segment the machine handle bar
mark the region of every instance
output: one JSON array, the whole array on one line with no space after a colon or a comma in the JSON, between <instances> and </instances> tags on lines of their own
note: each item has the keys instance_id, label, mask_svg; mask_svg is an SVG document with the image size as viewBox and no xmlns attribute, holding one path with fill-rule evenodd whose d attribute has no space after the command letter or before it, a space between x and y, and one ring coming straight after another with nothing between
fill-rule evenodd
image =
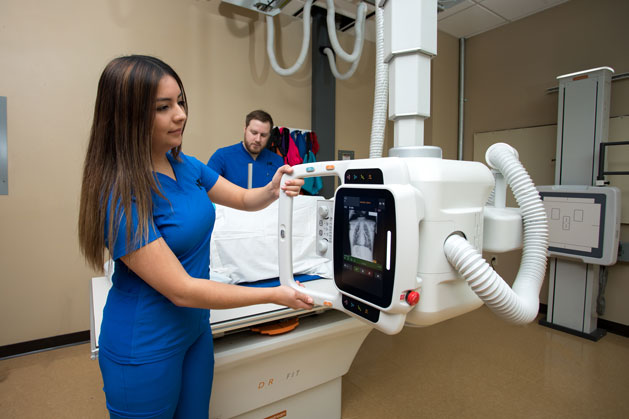
<instances>
[{"instance_id":1,"label":"machine handle bar","mask_svg":"<svg viewBox=\"0 0 629 419\"><path fill-rule=\"evenodd\" d=\"M279 245L279 269L280 283L295 289L312 297L315 304L320 305L337 308L342 307L341 298L341 294L337 291L333 293L310 289L299 286L296 282L293 275L292 232L293 198L280 190L279 203L278 241ZM284 186L287 180L292 179L320 176L338 176L342 181L348 163L343 161L338 161L334 162L317 162L292 166L293 170L292 174L284 174L281 180L281 185Z\"/></svg>"}]
</instances>

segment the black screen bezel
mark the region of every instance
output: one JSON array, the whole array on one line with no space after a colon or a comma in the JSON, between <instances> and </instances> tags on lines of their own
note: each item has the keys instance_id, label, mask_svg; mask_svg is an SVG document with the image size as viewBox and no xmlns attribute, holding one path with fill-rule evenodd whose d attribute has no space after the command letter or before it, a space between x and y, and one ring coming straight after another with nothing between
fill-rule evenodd
<instances>
[{"instance_id":1,"label":"black screen bezel","mask_svg":"<svg viewBox=\"0 0 629 419\"><path fill-rule=\"evenodd\" d=\"M357 188L345 187L338 190L335 198L334 215L333 261L334 267L334 278L337 288L343 292L356 297L380 307L386 308L391 305L393 294L396 253L396 221L395 200L393 195L388 189ZM391 231L390 258L389 269L386 268L386 260L382 260L382 283L381 292L374 293L352 285L364 278L361 274L344 269L344 240L349 227L344 208L345 197L358 197L375 201L384 199L386 211L382 213L382 223L383 233L386 241L386 232ZM386 257L386 242L385 244L385 259Z\"/></svg>"}]
</instances>

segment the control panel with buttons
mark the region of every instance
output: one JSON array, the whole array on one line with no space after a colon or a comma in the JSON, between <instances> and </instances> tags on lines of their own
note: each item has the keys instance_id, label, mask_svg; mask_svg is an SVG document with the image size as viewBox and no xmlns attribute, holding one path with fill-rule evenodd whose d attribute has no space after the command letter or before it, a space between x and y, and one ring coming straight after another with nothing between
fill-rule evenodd
<instances>
[{"instance_id":1,"label":"control panel with buttons","mask_svg":"<svg viewBox=\"0 0 629 419\"><path fill-rule=\"evenodd\" d=\"M331 200L321 200L317 201L316 244L316 249L317 255L332 260L333 256L333 239L334 217L333 215L334 211L334 202Z\"/></svg>"},{"instance_id":2,"label":"control panel with buttons","mask_svg":"<svg viewBox=\"0 0 629 419\"><path fill-rule=\"evenodd\" d=\"M349 311L374 323L378 322L380 315L380 310L370 305L365 304L346 295L342 295L342 303L344 308Z\"/></svg>"}]
</instances>

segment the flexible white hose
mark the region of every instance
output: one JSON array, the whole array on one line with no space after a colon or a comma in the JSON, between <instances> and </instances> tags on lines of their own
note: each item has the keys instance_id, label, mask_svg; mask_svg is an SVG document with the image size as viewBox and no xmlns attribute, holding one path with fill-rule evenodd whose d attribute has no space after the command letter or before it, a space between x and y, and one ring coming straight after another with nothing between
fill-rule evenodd
<instances>
[{"instance_id":1,"label":"flexible white hose","mask_svg":"<svg viewBox=\"0 0 629 419\"><path fill-rule=\"evenodd\" d=\"M375 76L374 103L370 144L370 158L382 158L385 130L387 118L388 86L388 66L384 59L384 9L376 5L376 61Z\"/></svg>"},{"instance_id":2,"label":"flexible white hose","mask_svg":"<svg viewBox=\"0 0 629 419\"><path fill-rule=\"evenodd\" d=\"M492 172L495 181L495 185L491 192L486 204L488 206L492 206L498 208L506 208L506 182L503 174L499 171L493 168Z\"/></svg>"},{"instance_id":3,"label":"flexible white hose","mask_svg":"<svg viewBox=\"0 0 629 419\"><path fill-rule=\"evenodd\" d=\"M487 200L486 205L489 206L494 206L495 200L495 187L491 192Z\"/></svg>"},{"instance_id":4,"label":"flexible white hose","mask_svg":"<svg viewBox=\"0 0 629 419\"><path fill-rule=\"evenodd\" d=\"M361 54L364 41L364 26L367 8L366 4L362 2L357 6L357 14L355 22L355 28L356 34L354 48L351 54L346 53L339 43L336 34L335 12L333 0L327 0L327 14L326 19L329 39L336 55L345 61L352 63L360 59Z\"/></svg>"},{"instance_id":5,"label":"flexible white hose","mask_svg":"<svg viewBox=\"0 0 629 419\"><path fill-rule=\"evenodd\" d=\"M515 324L525 324L535 320L539 307L539 294L546 270L548 239L548 228L545 209L539 195L530 177L517 158L517 152L508 144L501 143L493 145L487 152L486 159L488 164L503 173L521 209L524 227L523 250L521 265L512 288L483 260L479 252L475 249L460 235L452 235L445 241L444 250L448 261L453 265L479 297L498 315Z\"/></svg>"},{"instance_id":6,"label":"flexible white hose","mask_svg":"<svg viewBox=\"0 0 629 419\"><path fill-rule=\"evenodd\" d=\"M280 67L276 60L274 49L274 30L273 17L266 15L267 32L267 52L272 67L275 72L283 76L291 75L298 71L305 61L310 42L310 26L311 8L313 0L307 0L304 6L303 15L303 35L301 49L299 56L293 66L287 69Z\"/></svg>"},{"instance_id":7,"label":"flexible white hose","mask_svg":"<svg viewBox=\"0 0 629 419\"><path fill-rule=\"evenodd\" d=\"M349 78L353 75L359 64L359 60L354 61L351 65L350 69L346 73L342 74L339 72L336 66L334 53L329 47L325 47L323 51L328 58L329 66L330 64L330 69L335 78L341 80L345 80Z\"/></svg>"}]
</instances>

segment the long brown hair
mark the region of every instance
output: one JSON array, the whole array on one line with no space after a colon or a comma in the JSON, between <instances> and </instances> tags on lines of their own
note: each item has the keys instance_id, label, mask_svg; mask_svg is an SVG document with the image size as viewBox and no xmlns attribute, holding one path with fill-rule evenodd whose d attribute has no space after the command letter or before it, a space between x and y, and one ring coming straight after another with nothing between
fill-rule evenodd
<instances>
[{"instance_id":1,"label":"long brown hair","mask_svg":"<svg viewBox=\"0 0 629 419\"><path fill-rule=\"evenodd\" d=\"M132 55L114 59L106 66L99 80L92 127L83 172L78 228L80 248L88 264L98 271L102 271L105 258L105 247L113 256L113 247L122 215L127 217L126 234L126 246L139 243L142 238L148 238L149 221L152 217L152 190L161 195L153 173L151 152L152 130L155 114L155 104L159 81L166 75L172 76L177 82L183 95L183 101L187 104L184 88L180 78L171 67L157 58L140 55ZM132 201L137 211L138 228L132 231ZM181 146L170 150L174 157L178 158ZM109 223L104 226L109 206Z\"/></svg>"}]
</instances>

